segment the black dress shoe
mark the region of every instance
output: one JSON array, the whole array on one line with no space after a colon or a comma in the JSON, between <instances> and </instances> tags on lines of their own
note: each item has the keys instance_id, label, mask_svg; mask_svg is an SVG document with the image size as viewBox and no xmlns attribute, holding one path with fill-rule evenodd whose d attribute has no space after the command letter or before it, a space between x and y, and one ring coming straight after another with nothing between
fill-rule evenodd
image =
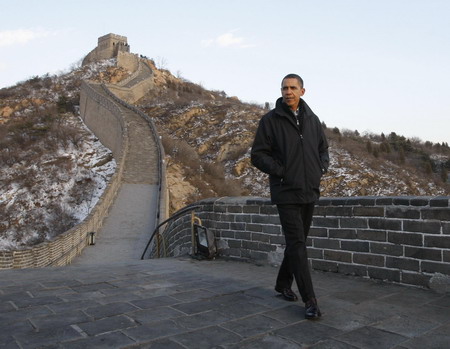
<instances>
[{"instance_id":1,"label":"black dress shoe","mask_svg":"<svg viewBox=\"0 0 450 349\"><path fill-rule=\"evenodd\" d=\"M317 300L315 298L311 298L310 300L305 303L305 318L308 319L316 319L320 317L321 315L321 313L319 308L317 304Z\"/></svg>"},{"instance_id":2,"label":"black dress shoe","mask_svg":"<svg viewBox=\"0 0 450 349\"><path fill-rule=\"evenodd\" d=\"M289 288L285 288L275 287L275 291L279 293L281 293L281 295L285 300L290 301L297 301L298 299L297 295Z\"/></svg>"}]
</instances>

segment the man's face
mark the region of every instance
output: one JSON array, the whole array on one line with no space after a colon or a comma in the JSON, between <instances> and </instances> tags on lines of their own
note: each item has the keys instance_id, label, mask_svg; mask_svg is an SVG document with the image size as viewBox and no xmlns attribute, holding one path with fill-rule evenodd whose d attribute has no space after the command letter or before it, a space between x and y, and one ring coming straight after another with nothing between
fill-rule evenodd
<instances>
[{"instance_id":1,"label":"man's face","mask_svg":"<svg viewBox=\"0 0 450 349\"><path fill-rule=\"evenodd\" d=\"M300 97L304 95L305 89L301 87L298 80L294 78L287 78L282 81L281 93L282 93L283 100L292 110L296 110L298 108Z\"/></svg>"}]
</instances>

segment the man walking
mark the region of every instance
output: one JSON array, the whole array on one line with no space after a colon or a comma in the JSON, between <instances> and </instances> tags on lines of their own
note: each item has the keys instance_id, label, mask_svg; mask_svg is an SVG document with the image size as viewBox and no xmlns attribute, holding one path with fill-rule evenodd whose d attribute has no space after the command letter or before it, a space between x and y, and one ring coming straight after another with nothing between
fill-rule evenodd
<instances>
[{"instance_id":1,"label":"man walking","mask_svg":"<svg viewBox=\"0 0 450 349\"><path fill-rule=\"evenodd\" d=\"M270 190L272 203L277 205L281 224L286 242L284 256L275 285L275 290L281 294L283 298L289 301L297 301L297 296L291 289L294 277L302 299L305 304L305 319L315 319L321 316L314 291L308 264L306 242L313 215L314 206L320 195L319 185L322 174L327 171L329 162L328 143L319 119L301 98L305 92L302 78L295 74L289 74L282 79L281 91L282 97L277 100L275 108L261 118L251 151L251 160L253 165L263 172L269 174Z\"/></svg>"}]
</instances>

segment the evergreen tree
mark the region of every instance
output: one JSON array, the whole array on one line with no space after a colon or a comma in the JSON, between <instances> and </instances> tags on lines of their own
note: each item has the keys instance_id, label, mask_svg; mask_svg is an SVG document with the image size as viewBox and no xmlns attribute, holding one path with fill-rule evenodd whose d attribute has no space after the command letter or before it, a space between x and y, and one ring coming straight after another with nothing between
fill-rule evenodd
<instances>
[{"instance_id":1,"label":"evergreen tree","mask_svg":"<svg viewBox=\"0 0 450 349\"><path fill-rule=\"evenodd\" d=\"M69 103L68 98L64 95L60 95L56 104L57 104L57 106L58 112L63 113L68 112L69 110Z\"/></svg>"}]
</instances>

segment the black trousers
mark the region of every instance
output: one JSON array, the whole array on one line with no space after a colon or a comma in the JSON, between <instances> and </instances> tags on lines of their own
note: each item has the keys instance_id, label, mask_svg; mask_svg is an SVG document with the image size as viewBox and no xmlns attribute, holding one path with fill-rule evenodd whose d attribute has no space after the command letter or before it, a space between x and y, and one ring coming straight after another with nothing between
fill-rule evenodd
<instances>
[{"instance_id":1,"label":"black trousers","mask_svg":"<svg viewBox=\"0 0 450 349\"><path fill-rule=\"evenodd\" d=\"M307 256L306 241L312 221L313 214L315 203L307 203L309 204L277 205L281 224L286 242L283 261L280 267L276 282L276 286L282 288L291 288L294 277L303 302L307 301L311 298L315 298L315 295L312 283Z\"/></svg>"}]
</instances>

